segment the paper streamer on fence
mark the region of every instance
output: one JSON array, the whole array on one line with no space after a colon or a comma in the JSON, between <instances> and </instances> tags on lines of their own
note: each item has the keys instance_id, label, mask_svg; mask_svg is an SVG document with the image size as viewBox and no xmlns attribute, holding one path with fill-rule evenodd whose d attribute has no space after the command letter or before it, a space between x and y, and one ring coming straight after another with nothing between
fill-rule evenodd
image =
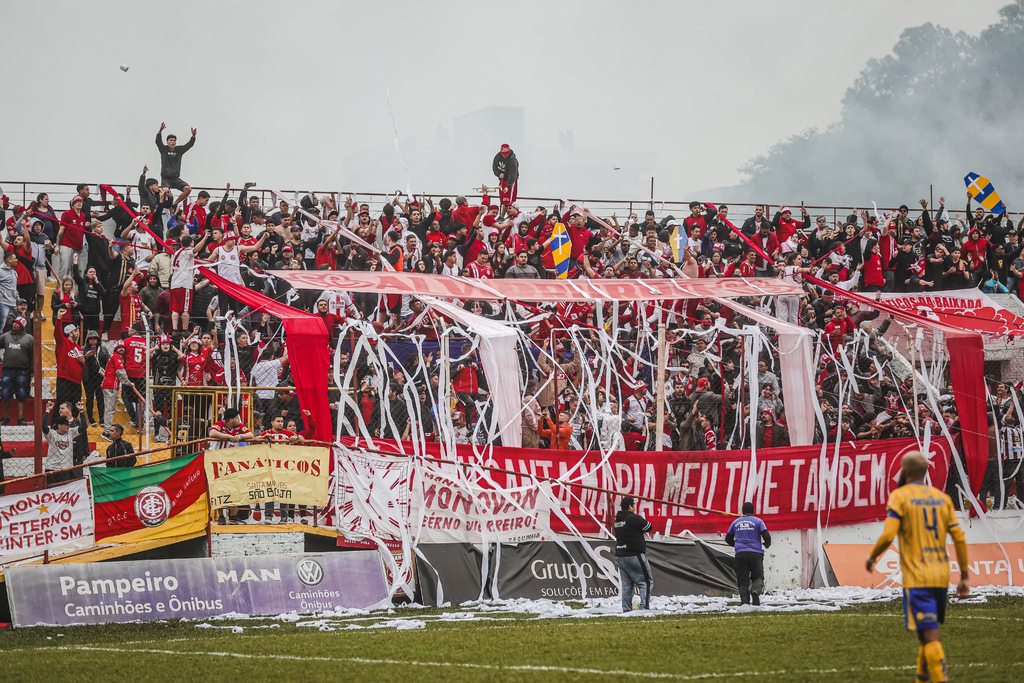
<instances>
[{"instance_id":1,"label":"paper streamer on fence","mask_svg":"<svg viewBox=\"0 0 1024 683\"><path fill-rule=\"evenodd\" d=\"M335 523L346 541L359 541L370 542L377 548L389 574L388 598L400 588L410 595L414 592L413 552L415 547L410 534L409 507L412 461L407 458L396 458L357 451L341 446L334 449L334 458L337 480L335 499ZM397 551L399 560L394 559Z\"/></svg>"},{"instance_id":2,"label":"paper streamer on fence","mask_svg":"<svg viewBox=\"0 0 1024 683\"><path fill-rule=\"evenodd\" d=\"M934 320L917 312L904 310L882 301L875 300L858 293L840 289L827 282L811 276L805 276L806 282L833 291L838 298L852 300L862 306L870 307L889 314L902 323L914 323L920 327L942 332L945 336L950 359L949 369L962 430L962 441L969 479L975 496L980 492L988 458L988 438L985 402L974 389L978 378L984 375L984 348L982 336L971 328L954 326Z\"/></svg>"},{"instance_id":3,"label":"paper streamer on fence","mask_svg":"<svg viewBox=\"0 0 1024 683\"><path fill-rule=\"evenodd\" d=\"M517 349L519 337L515 330L499 323L443 301L429 297L422 297L429 307L465 326L478 335L481 349L481 360L495 408L495 416L500 426L499 435L504 446L517 447L522 445L522 388L520 384L521 377Z\"/></svg>"},{"instance_id":4,"label":"paper streamer on fence","mask_svg":"<svg viewBox=\"0 0 1024 683\"><path fill-rule=\"evenodd\" d=\"M445 473L433 465L419 468L422 486L413 488L411 520L422 520L417 539L419 543L446 543L457 542L478 544L486 540L490 542L509 543L550 540L552 536L550 528L550 484L538 483L526 486L499 490L471 485L461 473L461 468L453 468L454 473Z\"/></svg>"},{"instance_id":5,"label":"paper streamer on fence","mask_svg":"<svg viewBox=\"0 0 1024 683\"><path fill-rule=\"evenodd\" d=\"M94 543L94 521L87 483L83 478L65 485L21 494L0 497L0 556L23 555L37 555L56 549L70 550L91 547Z\"/></svg>"},{"instance_id":6,"label":"paper streamer on fence","mask_svg":"<svg viewBox=\"0 0 1024 683\"><path fill-rule=\"evenodd\" d=\"M779 334L779 360L788 428L793 446L809 445L813 442L814 428L814 385L806 379L814 376L811 350L812 332L765 314L731 300L715 297L717 302L761 324L775 329Z\"/></svg>"},{"instance_id":7,"label":"paper streamer on fence","mask_svg":"<svg viewBox=\"0 0 1024 683\"><path fill-rule=\"evenodd\" d=\"M213 508L273 502L319 506L325 506L328 501L328 474L330 470L330 450L325 447L301 446L274 443L212 450L206 452L205 467L211 502Z\"/></svg>"},{"instance_id":8,"label":"paper streamer on fence","mask_svg":"<svg viewBox=\"0 0 1024 683\"><path fill-rule=\"evenodd\" d=\"M394 137L394 144L396 155L406 172L406 196L409 203L414 201L411 191L411 173L401 156L399 145L399 136L396 119L390 97L390 85L386 86L386 95L388 111L393 125Z\"/></svg>"}]
</instances>

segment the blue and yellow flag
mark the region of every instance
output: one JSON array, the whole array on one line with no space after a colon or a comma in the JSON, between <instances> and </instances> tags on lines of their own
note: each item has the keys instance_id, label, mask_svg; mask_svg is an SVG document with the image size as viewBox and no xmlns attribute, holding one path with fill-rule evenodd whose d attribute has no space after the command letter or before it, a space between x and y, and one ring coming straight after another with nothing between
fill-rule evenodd
<instances>
[{"instance_id":1,"label":"blue and yellow flag","mask_svg":"<svg viewBox=\"0 0 1024 683\"><path fill-rule=\"evenodd\" d=\"M552 234L554 239L551 243L551 247L556 273L556 278L563 279L567 278L569 267L571 251L571 241L563 223L556 223Z\"/></svg>"},{"instance_id":2,"label":"blue and yellow flag","mask_svg":"<svg viewBox=\"0 0 1024 683\"><path fill-rule=\"evenodd\" d=\"M967 174L964 178L968 193L974 199L983 207L987 210L995 214L1001 214L1005 213L1006 209L994 187L988 179L972 172Z\"/></svg>"}]
</instances>

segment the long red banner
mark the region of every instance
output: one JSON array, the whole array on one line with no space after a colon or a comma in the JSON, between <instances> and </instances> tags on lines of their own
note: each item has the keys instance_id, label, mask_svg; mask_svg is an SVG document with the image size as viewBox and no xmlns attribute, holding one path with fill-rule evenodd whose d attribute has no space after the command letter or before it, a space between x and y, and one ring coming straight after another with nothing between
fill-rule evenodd
<instances>
[{"instance_id":1,"label":"long red banner","mask_svg":"<svg viewBox=\"0 0 1024 683\"><path fill-rule=\"evenodd\" d=\"M601 301L670 300L715 297L797 295L802 292L799 286L778 278L703 278L534 280L522 279L480 279L400 272L344 271L288 271L268 271L299 289L379 292L386 294L420 294L448 298L494 300L505 298L521 301Z\"/></svg>"},{"instance_id":2,"label":"long red banner","mask_svg":"<svg viewBox=\"0 0 1024 683\"><path fill-rule=\"evenodd\" d=\"M822 524L832 526L874 521L885 517L888 495L896 486L902 455L920 448L914 439L888 440L866 440L840 445L837 457L833 445L827 449L825 475L821 477L821 445L757 450L753 478L750 451L670 452L614 452L603 465L598 452L505 448L494 448L481 464L540 477L550 477L593 487L736 514L748 500L771 530L815 528L820 510ZM637 503L637 512L653 523L655 532L677 534L685 530L700 533L724 532L733 517L642 500ZM592 533L605 524L620 502L611 495L592 490L555 484L552 491L560 500L562 510L582 533ZM944 488L951 450L945 440L933 439L930 445L930 480L935 487ZM493 472L489 475L498 486L511 487L529 485L529 478ZM481 462L470 446L457 446L457 457L464 462ZM429 457L441 457L440 444L428 444L426 450ZM395 443L375 440L376 449L393 451ZM556 531L568 530L552 513L552 528ZM348 445L356 440L342 439Z\"/></svg>"}]
</instances>

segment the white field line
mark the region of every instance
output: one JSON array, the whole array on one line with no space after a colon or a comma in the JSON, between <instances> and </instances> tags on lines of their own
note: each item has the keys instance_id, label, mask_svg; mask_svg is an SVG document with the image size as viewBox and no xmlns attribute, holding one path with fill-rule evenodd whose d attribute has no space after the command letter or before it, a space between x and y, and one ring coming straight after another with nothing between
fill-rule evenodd
<instances>
[{"instance_id":1,"label":"white field line","mask_svg":"<svg viewBox=\"0 0 1024 683\"><path fill-rule=\"evenodd\" d=\"M261 660L306 661L376 665L465 668L482 670L511 671L549 672L597 675L626 676L644 678L668 678L685 681L749 677L775 677L783 675L817 675L909 670L914 669L914 665L864 667L860 668L722 672L713 672L691 675L654 672L643 672L532 665L495 665L468 663L358 658L339 658L201 651L187 651L71 646L51 648L21 649L16 651L92 651L126 653L137 653L184 656L209 656ZM951 668L978 668L998 665L985 662L962 663L951 662ZM1024 666L1024 661L999 666L1017 667Z\"/></svg>"}]
</instances>

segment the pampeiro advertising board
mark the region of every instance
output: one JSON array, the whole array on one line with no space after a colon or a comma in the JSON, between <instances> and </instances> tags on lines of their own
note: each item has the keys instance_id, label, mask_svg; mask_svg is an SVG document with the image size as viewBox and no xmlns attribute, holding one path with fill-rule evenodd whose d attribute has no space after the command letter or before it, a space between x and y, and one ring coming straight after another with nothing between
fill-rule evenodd
<instances>
[{"instance_id":1,"label":"pampeiro advertising board","mask_svg":"<svg viewBox=\"0 0 1024 683\"><path fill-rule=\"evenodd\" d=\"M352 551L335 553L166 560L8 567L6 571L6 583L14 626L89 624L203 617L232 613L251 614L274 614L344 608L367 608L388 598L382 562L376 551Z\"/></svg>"}]
</instances>

